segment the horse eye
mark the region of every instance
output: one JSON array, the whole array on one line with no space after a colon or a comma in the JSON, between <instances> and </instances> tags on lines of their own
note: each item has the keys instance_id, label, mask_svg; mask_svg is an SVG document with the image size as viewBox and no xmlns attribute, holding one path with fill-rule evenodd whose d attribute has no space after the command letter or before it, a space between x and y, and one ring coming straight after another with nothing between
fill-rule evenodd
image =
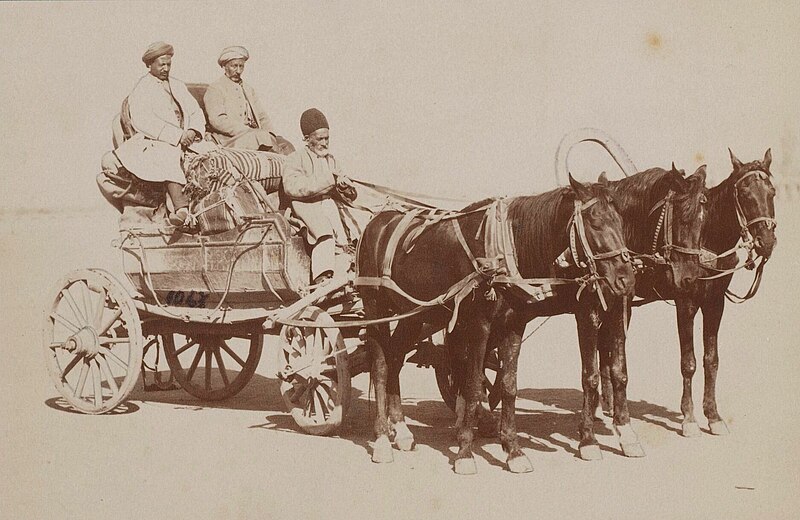
<instances>
[{"instance_id":1,"label":"horse eye","mask_svg":"<svg viewBox=\"0 0 800 520\"><path fill-rule=\"evenodd\" d=\"M707 203L707 198L705 194L701 194L700 197L700 203L703 204Z\"/></svg>"}]
</instances>

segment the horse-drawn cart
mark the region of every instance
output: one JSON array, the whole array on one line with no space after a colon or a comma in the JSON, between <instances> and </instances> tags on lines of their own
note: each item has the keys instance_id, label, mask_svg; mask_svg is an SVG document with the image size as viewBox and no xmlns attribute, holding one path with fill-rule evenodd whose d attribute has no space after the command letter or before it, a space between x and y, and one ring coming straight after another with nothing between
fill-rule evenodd
<instances>
[{"instance_id":1,"label":"horse-drawn cart","mask_svg":"<svg viewBox=\"0 0 800 520\"><path fill-rule=\"evenodd\" d=\"M338 276L318 287L309 286L309 260L303 238L297 235L281 212L247 216L238 228L212 235L184 233L181 229L163 225L130 226L122 231L115 245L122 251L124 271L130 287L100 269L77 270L63 278L53 290L45 322L45 347L49 371L58 390L72 407L89 414L108 413L126 399L144 371L143 357L164 354L172 375L184 390L205 402L225 399L236 395L254 375L262 353L264 333L279 337L278 363L281 393L289 411L301 429L316 435L334 432L346 415L350 396L350 377L369 369L368 355L360 337L364 321L361 303L348 275ZM422 341L419 348L438 348L430 341Z\"/></svg>"}]
</instances>

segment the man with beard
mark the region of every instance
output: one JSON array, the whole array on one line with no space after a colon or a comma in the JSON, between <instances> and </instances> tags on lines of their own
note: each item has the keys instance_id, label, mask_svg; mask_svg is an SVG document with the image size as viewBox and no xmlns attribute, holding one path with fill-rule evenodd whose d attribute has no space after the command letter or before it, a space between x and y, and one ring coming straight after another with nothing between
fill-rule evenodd
<instances>
[{"instance_id":1,"label":"man with beard","mask_svg":"<svg viewBox=\"0 0 800 520\"><path fill-rule=\"evenodd\" d=\"M310 108L301 115L300 125L306 146L287 157L284 166L282 184L284 193L290 200L293 214L301 220L305 227L307 241L311 249L311 277L314 284L319 284L337 274L342 274L342 268L337 269L336 255L348 249L348 237L335 197L351 201L355 199L355 189L348 178L340 174L335 158L329 153L329 126L326 117L317 108Z\"/></svg>"},{"instance_id":2,"label":"man with beard","mask_svg":"<svg viewBox=\"0 0 800 520\"><path fill-rule=\"evenodd\" d=\"M269 117L260 102L252 86L242 80L242 75L250 53L242 46L232 46L223 49L218 59L218 63L223 69L224 75L209 86L204 96L204 102L213 136L221 146L257 150L281 151L274 148L278 145Z\"/></svg>"},{"instance_id":3,"label":"man with beard","mask_svg":"<svg viewBox=\"0 0 800 520\"><path fill-rule=\"evenodd\" d=\"M138 178L145 181L163 183L173 204L174 212L170 217L170 222L175 225L183 225L189 216L188 207L189 200L182 190L186 181L181 162L184 151L202 138L206 122L202 110L184 83L170 76L171 63L174 52L173 46L163 42L155 42L142 55L142 61L149 70L138 82L127 99L131 126L135 134L116 149L114 154L125 169Z\"/></svg>"}]
</instances>

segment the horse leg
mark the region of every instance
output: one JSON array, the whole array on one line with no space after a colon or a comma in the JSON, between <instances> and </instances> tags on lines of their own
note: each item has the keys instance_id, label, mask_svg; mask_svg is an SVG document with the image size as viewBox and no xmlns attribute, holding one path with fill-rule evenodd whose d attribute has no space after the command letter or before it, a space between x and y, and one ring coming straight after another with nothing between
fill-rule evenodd
<instances>
[{"instance_id":1,"label":"horse leg","mask_svg":"<svg viewBox=\"0 0 800 520\"><path fill-rule=\"evenodd\" d=\"M619 440L621 449L626 457L644 457L645 453L630 423L630 417L627 400L627 385L628 379L626 359L626 352L625 321L627 317L623 315L623 308L622 304L617 304L606 313L603 326L608 331L604 333L607 337L611 360L610 375L613 391L613 429Z\"/></svg>"},{"instance_id":2,"label":"horse leg","mask_svg":"<svg viewBox=\"0 0 800 520\"><path fill-rule=\"evenodd\" d=\"M389 324L367 327L367 343L370 349L371 357L371 381L374 386L376 403L376 416L374 424L375 442L373 448L372 461L378 463L387 463L393 461L392 447L389 438L389 423L387 413L387 385L388 369L384 350L390 346ZM364 298L365 313L369 316L383 315L377 313L377 304L373 298Z\"/></svg>"},{"instance_id":3,"label":"horse leg","mask_svg":"<svg viewBox=\"0 0 800 520\"><path fill-rule=\"evenodd\" d=\"M681 410L683 415L682 428L682 436L687 437L696 437L701 433L694 415L694 408L692 392L692 379L696 370L696 361L694 351L694 344L693 333L694 321L698 308L694 299L690 298L676 299L676 308L681 356L681 371L683 379L683 391L681 401Z\"/></svg>"},{"instance_id":4,"label":"horse leg","mask_svg":"<svg viewBox=\"0 0 800 520\"><path fill-rule=\"evenodd\" d=\"M582 366L582 387L584 396L583 405L580 417L579 436L579 455L584 460L600 460L602 456L593 428L594 413L599 401L599 371L597 353L597 338L600 321L596 310L581 308L575 314L578 330L578 335Z\"/></svg>"},{"instance_id":5,"label":"horse leg","mask_svg":"<svg viewBox=\"0 0 800 520\"><path fill-rule=\"evenodd\" d=\"M729 431L727 425L718 413L715 390L719 360L718 353L718 332L724 309L725 297L721 297L702 306L703 322L704 357L704 372L705 376L703 406L704 414L708 421L710 430L713 435L727 435Z\"/></svg>"},{"instance_id":6,"label":"horse leg","mask_svg":"<svg viewBox=\"0 0 800 520\"><path fill-rule=\"evenodd\" d=\"M600 370L601 387L600 406L597 410L595 416L597 419L602 420L603 411L608 415L613 415L614 398L613 395L613 388L611 377L612 351L608 334L609 327L604 324L601 324L598 337L599 364Z\"/></svg>"},{"instance_id":7,"label":"horse leg","mask_svg":"<svg viewBox=\"0 0 800 520\"><path fill-rule=\"evenodd\" d=\"M459 450L457 454L453 470L458 474L474 474L478 472L472 451L474 435L473 428L475 421L476 408L479 404L482 391L483 371L486 346L489 334L490 324L487 318L482 315L469 316L466 308L461 308L462 321L456 325L466 327L468 332L464 337L466 341L465 345L468 350L468 360L463 392L465 401L464 419L458 431Z\"/></svg>"},{"instance_id":8,"label":"horse leg","mask_svg":"<svg viewBox=\"0 0 800 520\"><path fill-rule=\"evenodd\" d=\"M511 473L526 473L534 470L530 461L520 448L515 421L515 404L517 393L518 358L521 345L521 339L525 324L520 327L513 327L509 329L499 346L500 364L502 371L497 375L501 378L502 400L502 406L500 428L500 437L502 446L507 455L507 467Z\"/></svg>"},{"instance_id":9,"label":"horse leg","mask_svg":"<svg viewBox=\"0 0 800 520\"><path fill-rule=\"evenodd\" d=\"M390 426L394 433L394 440L398 448L403 451L411 451L414 446L414 436L406 424L402 408L400 391L399 374L402 368L406 355L411 349L414 340L418 335L423 323L414 319L400 321L391 337L391 348L387 358L388 369L387 388L388 411Z\"/></svg>"}]
</instances>

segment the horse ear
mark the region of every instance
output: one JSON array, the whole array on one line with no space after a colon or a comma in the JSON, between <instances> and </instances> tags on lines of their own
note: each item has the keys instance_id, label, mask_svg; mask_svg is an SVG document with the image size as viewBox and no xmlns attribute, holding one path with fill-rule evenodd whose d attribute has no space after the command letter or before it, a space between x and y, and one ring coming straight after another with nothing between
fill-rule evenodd
<instances>
[{"instance_id":1,"label":"horse ear","mask_svg":"<svg viewBox=\"0 0 800 520\"><path fill-rule=\"evenodd\" d=\"M678 170L673 162L669 171L668 176L670 180L670 185L672 190L677 192L684 193L687 188L687 181L682 172Z\"/></svg>"},{"instance_id":2,"label":"horse ear","mask_svg":"<svg viewBox=\"0 0 800 520\"><path fill-rule=\"evenodd\" d=\"M742 167L742 163L734 154L730 148L728 148L731 160L734 170L738 171Z\"/></svg>"},{"instance_id":3,"label":"horse ear","mask_svg":"<svg viewBox=\"0 0 800 520\"><path fill-rule=\"evenodd\" d=\"M578 198L582 200L588 200L592 196L591 192L588 187L573 178L570 172L568 175L570 185L573 190Z\"/></svg>"},{"instance_id":4,"label":"horse ear","mask_svg":"<svg viewBox=\"0 0 800 520\"><path fill-rule=\"evenodd\" d=\"M603 184L601 185L607 186L609 181L608 180L607 175L605 171L602 171L598 178L598 183Z\"/></svg>"},{"instance_id":5,"label":"horse ear","mask_svg":"<svg viewBox=\"0 0 800 520\"><path fill-rule=\"evenodd\" d=\"M762 163L762 165L764 169L768 172L771 164L772 159L771 148L765 152L764 160L763 158Z\"/></svg>"},{"instance_id":6,"label":"horse ear","mask_svg":"<svg viewBox=\"0 0 800 520\"><path fill-rule=\"evenodd\" d=\"M704 187L707 175L707 165L704 164L698 167L697 170L688 178L700 183Z\"/></svg>"}]
</instances>

